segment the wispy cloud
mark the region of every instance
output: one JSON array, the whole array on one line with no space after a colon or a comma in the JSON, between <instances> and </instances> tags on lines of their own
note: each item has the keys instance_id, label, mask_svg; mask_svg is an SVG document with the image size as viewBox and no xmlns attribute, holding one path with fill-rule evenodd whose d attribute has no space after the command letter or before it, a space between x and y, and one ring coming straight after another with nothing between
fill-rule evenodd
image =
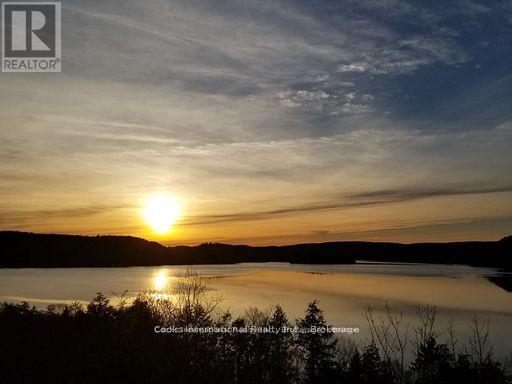
<instances>
[{"instance_id":1,"label":"wispy cloud","mask_svg":"<svg viewBox=\"0 0 512 384\"><path fill-rule=\"evenodd\" d=\"M442 188L432 189L428 188L418 189L388 190L373 191L358 193L350 196L351 198L364 200L369 199L377 199L381 201L393 202L445 196L460 195L469 195L508 192L512 192L512 185L506 185L504 186L486 186L474 187L461 186L449 188Z\"/></svg>"},{"instance_id":2,"label":"wispy cloud","mask_svg":"<svg viewBox=\"0 0 512 384\"><path fill-rule=\"evenodd\" d=\"M303 214L309 212L330 210L331 211L341 210L347 208L364 207L374 205L379 205L423 199L447 196L488 194L499 193L512 192L512 185L507 186L487 187L472 187L461 186L458 188L451 188L427 189L423 190L415 189L409 189L389 191L373 191L341 196L328 200L281 208L272 210L251 212L242 212L226 214L212 214L204 216L192 217L182 223L182 225L198 225L215 224L225 222L237 222L261 220L266 220L290 214Z\"/></svg>"},{"instance_id":3,"label":"wispy cloud","mask_svg":"<svg viewBox=\"0 0 512 384\"><path fill-rule=\"evenodd\" d=\"M91 206L75 207L60 209L32 210L13 210L9 208L4 208L0 207L0 223L5 224L12 224L16 222L22 222L25 224L29 224L32 222L39 222L46 219L66 219L71 218L79 220L80 218L97 215L105 213L111 213L119 209L134 208L123 204L111 205L106 205L96 204Z\"/></svg>"}]
</instances>

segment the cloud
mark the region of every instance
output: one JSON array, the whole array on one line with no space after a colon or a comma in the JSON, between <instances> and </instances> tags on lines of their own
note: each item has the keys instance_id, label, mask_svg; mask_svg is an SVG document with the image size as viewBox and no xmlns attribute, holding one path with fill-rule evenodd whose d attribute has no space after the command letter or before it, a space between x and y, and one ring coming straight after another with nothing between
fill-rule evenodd
<instances>
[{"instance_id":1,"label":"cloud","mask_svg":"<svg viewBox=\"0 0 512 384\"><path fill-rule=\"evenodd\" d=\"M365 72L369 70L369 68L368 64L359 62L361 63L340 64L337 68L338 72L352 72L361 73Z\"/></svg>"},{"instance_id":2,"label":"cloud","mask_svg":"<svg viewBox=\"0 0 512 384\"><path fill-rule=\"evenodd\" d=\"M399 190L384 190L364 192L351 195L350 197L357 200L375 199L379 201L396 202L435 197L458 195L470 195L494 193L512 192L512 185L498 186L466 186L462 185L454 188L439 188L435 189L423 188L424 189L415 188Z\"/></svg>"},{"instance_id":3,"label":"cloud","mask_svg":"<svg viewBox=\"0 0 512 384\"><path fill-rule=\"evenodd\" d=\"M318 230L281 234L272 236L258 237L222 238L211 239L211 241L229 241L233 243L243 244L248 243L266 245L270 242L279 244L286 243L344 241L386 241L407 243L416 242L463 241L496 241L512 232L512 216L497 216L495 217L471 218L460 220L438 220L427 224L405 223L385 228L380 228L361 231L336 231Z\"/></svg>"},{"instance_id":4,"label":"cloud","mask_svg":"<svg viewBox=\"0 0 512 384\"><path fill-rule=\"evenodd\" d=\"M108 213L112 213L114 211L133 207L122 204L104 205L97 204L89 206L75 207L60 209L30 210L25 209L21 210L14 210L7 208L0 208L0 224L9 225L32 224L45 220L60 219L76 219Z\"/></svg>"},{"instance_id":5,"label":"cloud","mask_svg":"<svg viewBox=\"0 0 512 384\"><path fill-rule=\"evenodd\" d=\"M347 92L346 88L342 88L329 93L322 89L302 90L290 90L282 91L276 94L275 98L281 105L292 108L299 108L306 112L315 112L325 114L332 116L364 113L372 111L371 102L376 98L372 95L368 94L362 94L358 91L351 90ZM352 87L351 82L344 87Z\"/></svg>"},{"instance_id":6,"label":"cloud","mask_svg":"<svg viewBox=\"0 0 512 384\"><path fill-rule=\"evenodd\" d=\"M334 199L264 211L254 212L243 212L192 217L184 221L181 225L200 225L215 224L229 222L240 222L247 221L266 220L290 214L303 214L308 212L341 210L347 208L353 208L387 204L430 198L448 196L488 194L512 192L512 185L488 187L475 187L459 186L458 188L418 189L411 189L364 192L350 195L339 196Z\"/></svg>"},{"instance_id":7,"label":"cloud","mask_svg":"<svg viewBox=\"0 0 512 384\"><path fill-rule=\"evenodd\" d=\"M324 104L326 104L331 95L322 90L311 91L305 90L300 90L296 91L288 90L277 93L276 97L282 105L290 107L295 107L308 106L317 109L322 109Z\"/></svg>"}]
</instances>

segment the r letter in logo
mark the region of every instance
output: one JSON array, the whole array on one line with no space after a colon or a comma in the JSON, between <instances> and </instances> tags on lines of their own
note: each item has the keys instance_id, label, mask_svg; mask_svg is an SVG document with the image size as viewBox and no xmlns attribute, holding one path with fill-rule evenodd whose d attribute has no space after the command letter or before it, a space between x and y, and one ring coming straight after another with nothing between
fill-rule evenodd
<instances>
[{"instance_id":1,"label":"r letter in logo","mask_svg":"<svg viewBox=\"0 0 512 384\"><path fill-rule=\"evenodd\" d=\"M2 72L61 72L61 2L2 2Z\"/></svg>"}]
</instances>

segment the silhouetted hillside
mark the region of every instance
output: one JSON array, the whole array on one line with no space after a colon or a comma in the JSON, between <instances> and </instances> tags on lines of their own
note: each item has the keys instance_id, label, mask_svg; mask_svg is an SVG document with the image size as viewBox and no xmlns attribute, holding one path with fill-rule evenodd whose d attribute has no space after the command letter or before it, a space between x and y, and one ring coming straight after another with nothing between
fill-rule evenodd
<instances>
[{"instance_id":1,"label":"silhouetted hillside","mask_svg":"<svg viewBox=\"0 0 512 384\"><path fill-rule=\"evenodd\" d=\"M354 263L356 259L379 261L454 264L466 264L477 266L511 267L512 242L509 237L496 242L472 242L407 244L376 242L336 242L282 246L253 247L245 245L232 245L209 243L191 247L187 246L165 247L157 243L138 238L123 236L97 236L93 237L68 235L38 234L6 231L0 233L0 267L99 267L122 266L144 266L172 264L226 264L244 262L278 262L328 264Z\"/></svg>"},{"instance_id":2,"label":"silhouetted hillside","mask_svg":"<svg viewBox=\"0 0 512 384\"><path fill-rule=\"evenodd\" d=\"M182 246L172 247L165 247L157 243L138 238L123 236L97 236L93 237L69 235L42 234L0 231L0 267L96 267L170 265L175 264L226 264L244 262L268 262L315 263L352 263L356 260L342 251L341 243L308 244L278 247L253 247L242 245L232 245L209 243L193 247Z\"/></svg>"},{"instance_id":3,"label":"silhouetted hillside","mask_svg":"<svg viewBox=\"0 0 512 384\"><path fill-rule=\"evenodd\" d=\"M38 234L18 232L0 232L0 247L1 253L0 266L7 267L84 267L107 266L154 265L160 265L166 263L168 250L167 248L155 242L150 242L140 238L113 236L98 236L92 237L68 235L44 234Z\"/></svg>"}]
</instances>

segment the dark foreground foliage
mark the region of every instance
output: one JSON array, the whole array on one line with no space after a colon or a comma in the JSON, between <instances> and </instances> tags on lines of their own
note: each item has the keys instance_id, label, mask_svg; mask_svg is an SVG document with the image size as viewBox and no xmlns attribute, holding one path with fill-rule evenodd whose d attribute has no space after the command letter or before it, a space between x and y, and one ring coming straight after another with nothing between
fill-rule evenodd
<instances>
[{"instance_id":1,"label":"dark foreground foliage","mask_svg":"<svg viewBox=\"0 0 512 384\"><path fill-rule=\"evenodd\" d=\"M466 346L459 346L451 326L443 335L443 342L435 327L435 307L418 308L418 324L414 329L403 323L400 315L393 314L388 305L383 314L375 315L372 308L367 307L364 314L371 336L364 345L356 345L347 337L336 338L331 333L180 333L155 333L155 326L175 327L252 326L278 329L291 325L281 307L277 306L264 311L249 309L244 316L233 318L229 313L217 310L218 300L210 296L198 276L189 276L176 285L171 298L165 295L146 293L129 302L123 300L114 307L101 293L85 307L79 304L51 306L46 310L39 310L26 304L0 304L0 383L258 383L348 383L367 384L412 383L422 384L465 383L493 384L511 382L506 363L499 362L493 357L486 324L475 319L473 323L473 336ZM302 329L321 328L327 325L317 302L311 302L302 318L293 323Z\"/></svg>"}]
</instances>

